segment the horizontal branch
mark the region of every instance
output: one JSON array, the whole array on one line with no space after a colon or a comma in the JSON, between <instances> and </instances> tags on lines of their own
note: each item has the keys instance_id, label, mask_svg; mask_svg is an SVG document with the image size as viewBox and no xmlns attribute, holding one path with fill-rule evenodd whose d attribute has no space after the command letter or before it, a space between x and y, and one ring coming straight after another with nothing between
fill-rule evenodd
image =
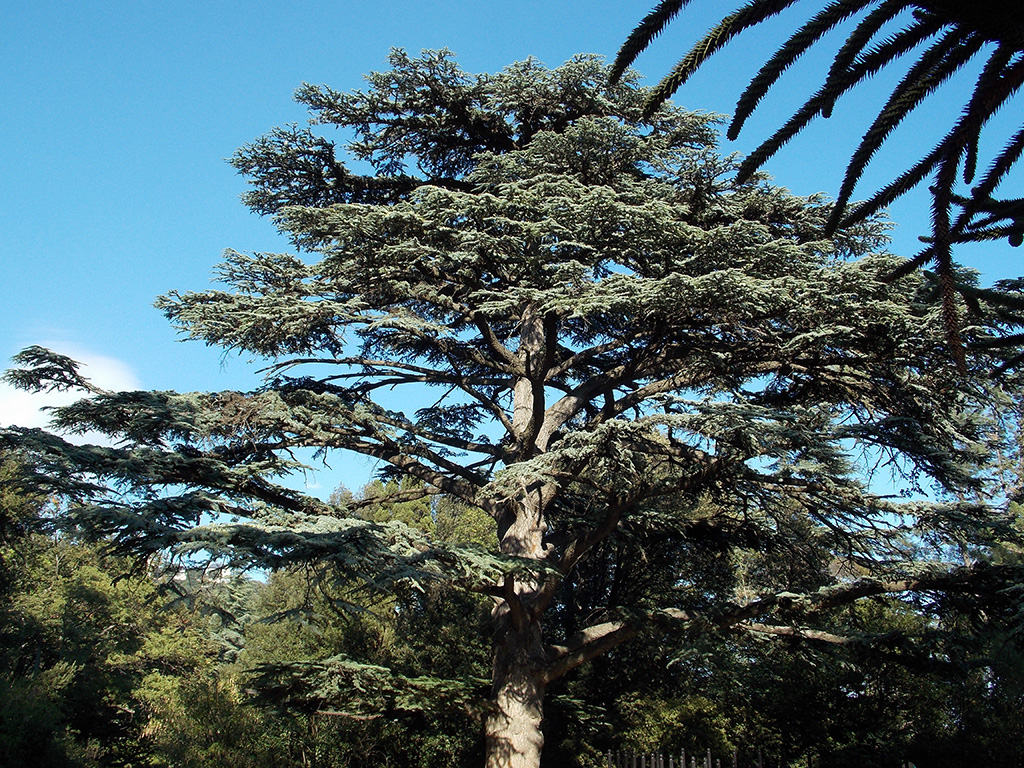
<instances>
[{"instance_id":1,"label":"horizontal branch","mask_svg":"<svg viewBox=\"0 0 1024 768\"><path fill-rule=\"evenodd\" d=\"M547 648L547 662L544 673L544 680L549 683L588 661L635 637L647 626L672 626L676 628L687 626L700 616L680 609L663 609L640 613L622 620L614 620L591 626L577 633L561 644L550 644Z\"/></svg>"},{"instance_id":2,"label":"horizontal branch","mask_svg":"<svg viewBox=\"0 0 1024 768\"><path fill-rule=\"evenodd\" d=\"M762 634L828 643L835 645L848 646L861 641L859 638L853 638L824 631L792 626L781 626L756 623L738 623L734 628Z\"/></svg>"},{"instance_id":3,"label":"horizontal branch","mask_svg":"<svg viewBox=\"0 0 1024 768\"><path fill-rule=\"evenodd\" d=\"M575 668L636 636L640 630L640 625L621 621L612 621L590 627L567 639L564 644L552 644L547 647L549 660L544 669L544 682L549 683Z\"/></svg>"},{"instance_id":4,"label":"horizontal branch","mask_svg":"<svg viewBox=\"0 0 1024 768\"><path fill-rule=\"evenodd\" d=\"M404 451L378 443L350 441L338 446L384 461L401 470L406 474L429 484L448 494L468 503L482 508L490 514L496 514L487 501L478 498L474 485L466 481L445 475L414 459Z\"/></svg>"},{"instance_id":5,"label":"horizontal branch","mask_svg":"<svg viewBox=\"0 0 1024 768\"><path fill-rule=\"evenodd\" d=\"M288 359L263 368L259 372L278 372L303 365L315 364L362 367L370 370L330 376L324 380L331 380L374 375L378 376L389 375L396 375L400 372L416 375L422 378L408 378L412 382L423 381L440 384L467 384L477 386L496 386L507 385L508 381L506 377L492 377L470 376L400 361L357 356L345 357L312 357Z\"/></svg>"},{"instance_id":6,"label":"horizontal branch","mask_svg":"<svg viewBox=\"0 0 1024 768\"><path fill-rule=\"evenodd\" d=\"M468 452L484 454L491 457L497 457L501 455L501 447L490 443L484 443L436 434L436 433L418 426L406 420L389 417L383 414L375 414L375 419L379 422L402 430L410 435L430 442Z\"/></svg>"},{"instance_id":7,"label":"horizontal branch","mask_svg":"<svg viewBox=\"0 0 1024 768\"><path fill-rule=\"evenodd\" d=\"M743 605L732 604L720 611L703 613L674 608L648 611L594 625L579 632L562 643L548 645L548 660L544 675L548 683L582 664L635 637L645 628L654 627L673 634L689 631L698 626L729 631L742 631L841 646L893 643L893 633L871 637L855 637L799 625L795 623L773 624L750 620L780 610L788 614L795 610L810 614L873 596L949 589L994 594L1008 583L1020 583L1020 569L981 565L902 580L885 581L866 579L830 587L805 595L788 592L777 592ZM920 653L906 659L891 657L897 661L922 665Z\"/></svg>"}]
</instances>

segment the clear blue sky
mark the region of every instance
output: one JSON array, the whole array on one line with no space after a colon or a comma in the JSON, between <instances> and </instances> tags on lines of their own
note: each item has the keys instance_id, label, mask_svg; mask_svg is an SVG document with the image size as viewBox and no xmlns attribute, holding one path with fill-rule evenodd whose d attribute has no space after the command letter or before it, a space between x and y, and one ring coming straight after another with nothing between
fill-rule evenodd
<instances>
[{"instance_id":1,"label":"clear blue sky","mask_svg":"<svg viewBox=\"0 0 1024 768\"><path fill-rule=\"evenodd\" d=\"M270 225L247 211L238 201L245 183L223 159L274 126L307 118L290 94L303 82L324 83L341 90L362 87L361 74L383 67L389 48L450 48L469 72L491 71L531 55L554 67L577 52L597 52L610 58L654 1L574 0L434 0L334 0L329 2L153 1L31 2L0 1L0 327L0 358L6 359L28 344L42 344L87 359L115 385L157 389L247 389L257 384L253 364L192 343L181 343L151 303L166 290L204 290L222 250L287 250ZM798 139L768 166L778 182L798 193L835 192L845 159L886 92L868 89ZM674 99L688 108L729 113L742 87L799 15L799 11L731 46ZM724 144L724 151L748 151L785 117L818 81L829 55L824 48L781 81L738 142ZM929 140L954 119L969 78L964 78L903 131L865 180L865 189L910 160L918 141ZM638 69L653 83L700 33L733 7L732 2L698 0L638 62ZM909 256L916 250L916 236L927 231L927 198L920 193L892 210L898 224L893 250ZM970 252L967 260L991 279L1017 275L1020 255L1001 243ZM0 390L0 424L21 407Z\"/></svg>"}]
</instances>

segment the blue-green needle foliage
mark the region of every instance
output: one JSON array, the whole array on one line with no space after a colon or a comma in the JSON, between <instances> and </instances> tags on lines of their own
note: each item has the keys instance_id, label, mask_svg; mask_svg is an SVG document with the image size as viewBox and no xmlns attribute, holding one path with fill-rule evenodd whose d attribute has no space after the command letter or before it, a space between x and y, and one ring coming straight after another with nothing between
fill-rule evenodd
<instances>
[{"instance_id":1,"label":"blue-green needle foliage","mask_svg":"<svg viewBox=\"0 0 1024 768\"><path fill-rule=\"evenodd\" d=\"M953 293L958 289L951 248L957 243L1007 238L1012 246L1024 242L1024 199L996 200L993 195L1024 152L1024 124L1006 142L983 173L978 173L981 132L996 112L1011 102L1024 84L1024 5L1014 0L987 0L966 3L959 0L810 0L821 9L793 33L760 70L740 96L727 134L734 139L763 97L797 59L839 25L856 20L820 86L794 114L740 165L740 178L750 176L818 115L829 117L838 98L910 53L917 56L868 128L850 160L827 229L832 233L840 226L865 220L931 176L933 229L926 248L894 273L896 277L931 261L942 278L949 336L958 343L959 324ZM877 150L908 115L969 62L985 60L972 93L946 135L910 167L864 201L850 207L854 189ZM664 102L712 55L739 34L798 4L801 0L751 0L705 34L652 92L648 112ZM662 0L631 34L618 53L613 76L618 78L690 0ZM956 191L958 174L971 190L960 195ZM962 210L955 218L951 213L955 206Z\"/></svg>"},{"instance_id":2,"label":"blue-green needle foliage","mask_svg":"<svg viewBox=\"0 0 1024 768\"><path fill-rule=\"evenodd\" d=\"M827 641L837 635L795 627L847 602L929 589L969 589L975 572L942 559L948 541L985 542L1000 519L982 504L901 503L871 494L858 462L887 462L912 483L979 492L992 392L982 375L993 359L971 350L960 370L945 346L942 313L927 297L934 285L918 273L894 284L881 279L906 262L884 252L884 226L871 220L830 230L836 208L818 199L796 197L716 154L714 119L665 104L650 112L651 94L628 73L609 88L607 68L595 57L580 56L553 70L526 60L493 75L468 75L445 51L414 58L396 50L389 71L371 74L365 90L346 93L307 84L297 94L313 113L311 128L281 128L240 149L232 162L253 184L245 202L277 223L299 250L293 254L229 252L217 272L224 288L164 296L157 304L186 337L269 361L264 385L247 393L102 392L55 412L57 427L105 433L113 445L74 445L43 431L9 429L2 440L22 452L40 484L70 498L76 523L135 552L211 553L238 563L274 568L305 561L331 566L339 577L379 589L438 580L492 596L496 606L496 712L511 667L527 658L535 698L545 684L652 625L695 632L727 630ZM854 582L827 575L811 591L780 583L752 584L757 598L712 600L695 576L670 578L658 602L621 603L622 585L609 587L583 626L541 639L540 627L576 568L597 551L642 554L647 545L709 540L728 552L785 558L798 543L864 577ZM280 476L299 468L295 450L362 453L404 477L402 501L423 490L487 512L498 525L494 550L438 543L400 522L370 522L280 483ZM9 378L29 387L87 385L65 358L32 348ZM991 342L1006 330L981 296L968 338ZM394 407L403 393L423 408ZM403 697L430 687L410 680ZM344 147L321 130L338 126Z\"/></svg>"}]
</instances>

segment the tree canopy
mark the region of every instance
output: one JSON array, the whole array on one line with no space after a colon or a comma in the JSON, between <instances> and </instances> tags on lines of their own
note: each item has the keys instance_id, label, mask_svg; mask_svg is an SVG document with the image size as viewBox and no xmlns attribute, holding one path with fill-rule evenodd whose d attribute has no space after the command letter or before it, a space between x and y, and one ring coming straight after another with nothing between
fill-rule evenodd
<instances>
[{"instance_id":1,"label":"tree canopy","mask_svg":"<svg viewBox=\"0 0 1024 768\"><path fill-rule=\"evenodd\" d=\"M1024 200L993 197L1024 152L1024 125L993 155L987 169L979 173L981 135L990 119L1013 100L1024 82L1024 14L1019 3L996 0L968 3L945 0L853 0L849 2L812 3L821 8L791 35L764 65L740 96L727 134L734 139L763 98L799 57L842 23L856 20L818 90L772 135L744 160L738 171L740 178L750 176L817 116L829 117L838 99L911 52L918 56L872 121L849 162L826 230L831 233L843 225L865 220L928 178L932 195L932 231L925 248L894 274L933 262L943 280L951 333L957 328L953 296L956 280L952 249L956 243L1004 239L1016 247L1024 240ZM948 80L973 61L985 60L972 92L945 137L865 201L850 205L856 186L874 155L904 119ZM692 47L652 92L647 109L651 112L672 95L703 63L736 36L798 4L799 0L753 0L724 18ZM613 70L613 80L624 72L690 0L662 0L639 24L620 49ZM958 175L970 189L957 191Z\"/></svg>"},{"instance_id":2,"label":"tree canopy","mask_svg":"<svg viewBox=\"0 0 1024 768\"><path fill-rule=\"evenodd\" d=\"M1004 578L1015 566L982 566L951 556L961 544L983 546L1012 529L991 500L985 462L1001 401L987 370L1018 349L997 344L1017 327L980 295L969 305L971 349L960 366L948 352L935 285L916 272L894 282L883 279L906 262L884 251L884 226L870 219L826 234L835 207L820 199L796 197L757 175L739 181L735 162L717 155L713 119L666 104L645 115L649 94L630 74L608 87L608 70L597 57L580 56L553 70L529 59L491 75L469 75L443 50L414 58L396 50L387 71L369 75L367 90L345 93L307 84L296 95L313 113L313 128L281 128L240 149L232 162L253 184L245 202L273 219L298 250L292 254L228 252L217 273L222 288L163 296L157 304L188 338L266 359L264 383L249 393L106 392L84 381L73 361L37 347L23 351L8 379L28 388L79 387L91 396L53 412L56 428L109 435L113 446L76 445L43 430L4 429L3 443L22 452L38 486L70 498L73 523L133 554L212 555L236 565L272 568L315 562L344 585L384 592L443 584L490 600L493 668L489 705L483 709L489 767L539 765L546 689L573 670L630 640L690 646L710 637L743 636L843 645L881 640L836 618L836 609L865 600L917 601L929 607L940 593L970 596L1012 616ZM360 513L381 498L320 500L282 482L310 449L320 458L345 449L380 461L390 502L446 499L494 520L496 546ZM354 707L368 684L377 710L411 711L441 697L455 704L477 697L479 680L407 674L337 659L302 667L302 679ZM906 488L943 493L929 501L882 497L866 481L881 466ZM348 132L344 149L313 129L331 125ZM343 149L373 170L357 174L339 156ZM921 654L912 637L892 653ZM436 507L412 506L410 523Z\"/></svg>"}]
</instances>

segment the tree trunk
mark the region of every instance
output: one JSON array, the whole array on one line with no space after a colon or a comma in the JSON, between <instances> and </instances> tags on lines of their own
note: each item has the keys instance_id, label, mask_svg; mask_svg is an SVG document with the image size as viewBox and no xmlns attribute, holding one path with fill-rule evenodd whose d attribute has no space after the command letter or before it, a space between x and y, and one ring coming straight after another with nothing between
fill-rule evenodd
<instances>
[{"instance_id":1,"label":"tree trunk","mask_svg":"<svg viewBox=\"0 0 1024 768\"><path fill-rule=\"evenodd\" d=\"M491 710L486 719L486 768L539 768L544 739L541 728L545 684L543 677L544 655L541 624L538 618L525 615L507 602L501 602L494 610L495 626Z\"/></svg>"},{"instance_id":2,"label":"tree trunk","mask_svg":"<svg viewBox=\"0 0 1024 768\"><path fill-rule=\"evenodd\" d=\"M492 614L494 625L491 709L485 723L486 749L486 768L539 768L544 739L542 730L545 660L541 620L543 608L536 600L540 587L539 578L531 576L519 579L509 574L504 583L505 598L497 603ZM538 453L536 440L544 415L544 355L546 344L543 319L533 304L523 308L518 355L524 371L513 386L513 428L515 442L507 462L525 461ZM499 546L503 554L541 561L546 555L543 540L545 529L544 512L553 492L552 488L535 483L518 499L509 503L498 519Z\"/></svg>"}]
</instances>

